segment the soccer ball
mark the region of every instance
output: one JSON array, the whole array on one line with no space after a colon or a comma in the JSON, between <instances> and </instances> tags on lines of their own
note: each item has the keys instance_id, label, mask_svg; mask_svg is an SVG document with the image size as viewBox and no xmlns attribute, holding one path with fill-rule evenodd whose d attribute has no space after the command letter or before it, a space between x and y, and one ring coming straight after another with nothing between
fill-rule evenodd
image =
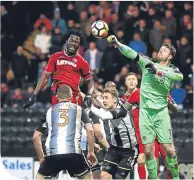
<instances>
[{"instance_id":1,"label":"soccer ball","mask_svg":"<svg viewBox=\"0 0 194 180\"><path fill-rule=\"evenodd\" d=\"M92 35L97 38L103 38L107 36L108 34L109 28L106 22L99 20L97 21L96 21L92 24L91 29Z\"/></svg>"}]
</instances>

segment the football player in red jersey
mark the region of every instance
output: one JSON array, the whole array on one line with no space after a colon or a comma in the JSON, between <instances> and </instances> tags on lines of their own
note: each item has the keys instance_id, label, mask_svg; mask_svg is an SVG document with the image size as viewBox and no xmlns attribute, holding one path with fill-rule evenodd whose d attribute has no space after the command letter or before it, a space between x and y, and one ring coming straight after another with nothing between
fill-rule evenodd
<instances>
[{"instance_id":1,"label":"football player in red jersey","mask_svg":"<svg viewBox=\"0 0 194 180\"><path fill-rule=\"evenodd\" d=\"M79 105L81 105L81 97L79 94L79 85L81 77L84 78L85 82L87 85L87 94L84 100L85 100L86 104L90 104L91 102L91 96L93 92L94 88L94 83L93 78L90 71L90 68L87 62L77 51L79 48L82 36L79 30L72 29L74 30L70 30L70 36L66 42L65 47L65 49L59 52L54 53L50 58L48 62L48 64L43 75L39 81L32 95L24 106L24 108L30 107L31 106L35 103L37 95L45 86L47 83L50 76L52 75L53 83L51 87L51 89L54 93L54 95L52 99L52 105L56 104L58 101L57 97L55 93L58 87L62 86L63 85L68 85L72 88L73 94L72 104L73 103L77 103L77 100Z\"/></svg>"},{"instance_id":2,"label":"football player in red jersey","mask_svg":"<svg viewBox=\"0 0 194 180\"><path fill-rule=\"evenodd\" d=\"M139 146L139 154L137 162L138 162L138 172L140 179L146 179L146 175L145 162L144 150L140 135L139 124L139 110L140 94L140 90L141 89L137 88L138 83L138 79L136 74L132 72L128 74L125 79L125 83L127 87L127 91L123 97L122 98L125 102L129 103L132 108L133 119L134 121L134 125ZM159 157L159 151L163 159L165 159L166 155L161 144L156 140L155 141L155 156L157 160ZM177 106L170 95L168 96L169 108L172 109L173 111L177 111Z\"/></svg>"}]
</instances>

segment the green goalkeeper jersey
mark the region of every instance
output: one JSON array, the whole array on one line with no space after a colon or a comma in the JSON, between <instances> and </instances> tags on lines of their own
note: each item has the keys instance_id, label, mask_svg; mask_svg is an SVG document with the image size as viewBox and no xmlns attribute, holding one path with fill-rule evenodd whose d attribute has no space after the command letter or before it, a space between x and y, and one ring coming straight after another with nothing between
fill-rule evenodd
<instances>
[{"instance_id":1,"label":"green goalkeeper jersey","mask_svg":"<svg viewBox=\"0 0 194 180\"><path fill-rule=\"evenodd\" d=\"M138 53L127 46L120 44L119 51L120 49L121 53L130 59L136 61L140 66L142 70L142 78L140 90L140 107L143 108L160 109L166 107L167 107L168 104L167 97L174 81L180 81L183 79L183 75L180 73L178 68L172 65L167 66L162 68L159 67L159 63L155 63L151 61L152 60L147 57L142 55L139 55ZM147 68L144 67L149 63L153 63L157 70L158 70L163 74L160 76L157 74L153 74L149 72Z\"/></svg>"}]
</instances>

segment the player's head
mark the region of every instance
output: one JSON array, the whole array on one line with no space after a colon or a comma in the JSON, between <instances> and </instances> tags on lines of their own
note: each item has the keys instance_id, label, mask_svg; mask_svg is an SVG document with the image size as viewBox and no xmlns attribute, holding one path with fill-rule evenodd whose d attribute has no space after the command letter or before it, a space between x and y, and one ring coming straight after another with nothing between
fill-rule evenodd
<instances>
[{"instance_id":1,"label":"player's head","mask_svg":"<svg viewBox=\"0 0 194 180\"><path fill-rule=\"evenodd\" d=\"M138 82L137 74L133 72L130 72L130 74L129 72L125 78L125 85L126 85L128 90L135 90L133 89L137 88Z\"/></svg>"},{"instance_id":2,"label":"player's head","mask_svg":"<svg viewBox=\"0 0 194 180\"><path fill-rule=\"evenodd\" d=\"M65 50L68 55L72 56L76 54L77 50L78 50L82 39L82 35L80 31L81 30L74 29L70 29L72 30L69 30L68 34L69 36L68 41L67 39Z\"/></svg>"},{"instance_id":3,"label":"player's head","mask_svg":"<svg viewBox=\"0 0 194 180\"><path fill-rule=\"evenodd\" d=\"M60 103L61 100L62 101L71 101L72 97L72 90L70 86L66 85L58 87L57 92L57 97Z\"/></svg>"},{"instance_id":4,"label":"player's head","mask_svg":"<svg viewBox=\"0 0 194 180\"><path fill-rule=\"evenodd\" d=\"M109 81L105 84L105 88L116 89L116 85L113 81Z\"/></svg>"},{"instance_id":5,"label":"player's head","mask_svg":"<svg viewBox=\"0 0 194 180\"><path fill-rule=\"evenodd\" d=\"M100 96L98 97L102 96L102 89L98 88L96 88L93 93L92 96L93 97Z\"/></svg>"},{"instance_id":6,"label":"player's head","mask_svg":"<svg viewBox=\"0 0 194 180\"><path fill-rule=\"evenodd\" d=\"M176 54L176 50L174 46L172 44L168 43L164 43L160 49L157 56L157 60L160 61L164 61L169 62L173 59Z\"/></svg>"},{"instance_id":7,"label":"player's head","mask_svg":"<svg viewBox=\"0 0 194 180\"><path fill-rule=\"evenodd\" d=\"M115 109L117 105L118 101L118 93L116 89L104 88L106 89L103 89L102 93L103 99L103 103L106 109L111 110L111 109Z\"/></svg>"}]
</instances>

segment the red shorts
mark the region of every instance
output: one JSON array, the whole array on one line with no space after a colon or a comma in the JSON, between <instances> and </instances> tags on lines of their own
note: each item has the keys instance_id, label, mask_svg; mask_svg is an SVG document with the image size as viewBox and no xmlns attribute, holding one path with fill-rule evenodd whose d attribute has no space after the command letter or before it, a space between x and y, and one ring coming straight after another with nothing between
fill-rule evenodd
<instances>
[{"instance_id":1,"label":"red shorts","mask_svg":"<svg viewBox=\"0 0 194 180\"><path fill-rule=\"evenodd\" d=\"M165 156L166 158L166 154L162 146L162 144L160 144L156 139L154 143L155 147L155 157L158 158L159 156L159 152L160 154L164 160ZM136 132L137 139L139 146L139 154L144 153L144 147L142 143L139 129L135 129L135 134Z\"/></svg>"},{"instance_id":2,"label":"red shorts","mask_svg":"<svg viewBox=\"0 0 194 180\"><path fill-rule=\"evenodd\" d=\"M72 101L71 102L75 104L79 104L77 105L81 106L83 101L82 98L82 97L79 93L77 96L73 96L72 99ZM52 105L54 105L58 103L59 102L57 96L55 95L53 95L52 100Z\"/></svg>"}]
</instances>

